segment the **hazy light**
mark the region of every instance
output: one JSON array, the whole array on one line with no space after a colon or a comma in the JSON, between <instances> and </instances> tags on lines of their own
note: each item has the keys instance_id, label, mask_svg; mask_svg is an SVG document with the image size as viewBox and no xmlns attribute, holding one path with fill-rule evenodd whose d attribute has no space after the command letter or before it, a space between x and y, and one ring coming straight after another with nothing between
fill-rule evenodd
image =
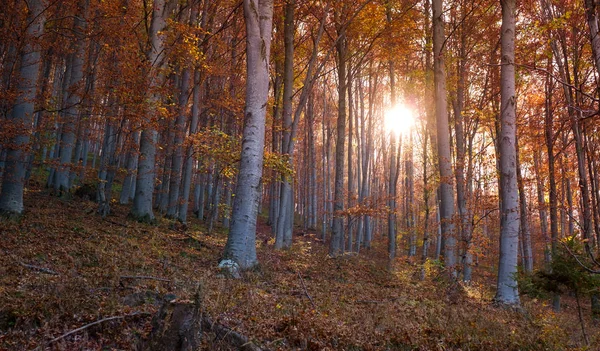
<instances>
[{"instance_id":1,"label":"hazy light","mask_svg":"<svg viewBox=\"0 0 600 351\"><path fill-rule=\"evenodd\" d=\"M410 131L410 130L414 124L414 117L412 111L404 105L397 105L390 109L385 112L384 121L386 129L395 133L396 135L405 134Z\"/></svg>"}]
</instances>

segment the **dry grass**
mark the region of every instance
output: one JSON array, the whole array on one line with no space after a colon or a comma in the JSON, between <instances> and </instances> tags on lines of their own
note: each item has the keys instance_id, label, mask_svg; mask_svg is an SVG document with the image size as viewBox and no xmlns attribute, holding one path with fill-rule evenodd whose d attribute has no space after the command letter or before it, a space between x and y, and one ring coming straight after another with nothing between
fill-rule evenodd
<instances>
[{"instance_id":1,"label":"dry grass","mask_svg":"<svg viewBox=\"0 0 600 351\"><path fill-rule=\"evenodd\" d=\"M113 213L106 222L95 214L95 203L75 198L67 201L50 196L39 190L32 190L26 194L27 213L20 222L1 222L0 230L0 350L32 350L73 329L105 317L144 312L148 314L103 323L52 344L47 349L88 350L133 349L137 341L149 332L150 314L157 310L157 299L166 294L173 294L180 298L190 298L200 283L203 288L204 308L215 320L248 336L267 349L355 350L584 350L574 302L566 296L563 313L553 315L544 301L524 299L524 313L496 308L491 305L493 280L482 267L474 273L482 279L449 295L451 288L432 271L423 282L418 279L420 268L402 259L398 260L395 273L386 272L385 242L377 241L371 251L335 259L328 258L325 245L310 235L296 237L293 249L288 252L275 252L266 227L259 227L258 250L261 266L238 280L219 278L216 266L226 240L223 230L208 237L199 222L194 219L186 230L162 219L156 227L127 220L128 207L113 204ZM600 329L587 320L587 329L593 343L589 350L600 350ZM227 349L221 341L206 337L204 349ZM125 275L140 275L164 278L171 282L144 279L121 279ZM47 268L59 274L51 275L25 267L21 263ZM131 306L132 296L142 296Z\"/></svg>"}]
</instances>

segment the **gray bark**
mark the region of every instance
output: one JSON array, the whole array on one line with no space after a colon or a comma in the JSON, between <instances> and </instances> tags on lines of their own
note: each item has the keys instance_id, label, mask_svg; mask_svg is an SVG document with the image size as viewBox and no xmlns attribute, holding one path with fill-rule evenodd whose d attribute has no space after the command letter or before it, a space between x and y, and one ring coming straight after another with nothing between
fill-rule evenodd
<instances>
[{"instance_id":1,"label":"gray bark","mask_svg":"<svg viewBox=\"0 0 600 351\"><path fill-rule=\"evenodd\" d=\"M355 188L354 184L353 167L354 158L353 151L353 139L354 135L353 131L354 127L353 122L353 116L355 112L353 108L352 80L353 76L351 67L348 64L347 84L348 104L348 135L347 176L348 182L347 186L348 192L348 203L347 207L351 209L354 204ZM355 227L352 216L349 214L347 217L347 242L346 251L352 252L353 248L354 234L354 227Z\"/></svg>"},{"instance_id":2,"label":"gray bark","mask_svg":"<svg viewBox=\"0 0 600 351\"><path fill-rule=\"evenodd\" d=\"M408 144L405 152L406 158L405 164L406 184L405 188L406 208L406 214L405 212L407 229L409 236L409 250L408 255L412 257L417 255L417 236L415 208L414 185L414 176L413 153L413 135L412 131L408 131Z\"/></svg>"},{"instance_id":3,"label":"gray bark","mask_svg":"<svg viewBox=\"0 0 600 351\"><path fill-rule=\"evenodd\" d=\"M306 115L308 126L308 144L309 153L308 157L309 161L308 165L309 167L309 173L308 192L309 196L308 221L308 228L312 230L316 230L317 226L317 161L315 145L314 118L314 94L311 92L308 103Z\"/></svg>"},{"instance_id":4,"label":"gray bark","mask_svg":"<svg viewBox=\"0 0 600 351\"><path fill-rule=\"evenodd\" d=\"M256 248L256 224L260 197L264 147L265 117L268 98L269 76L269 60L272 30L273 0L244 0L244 16L246 24L247 68L245 117L243 130L242 151L233 207L230 229L222 263L229 261L234 261L235 265L227 265L229 270L236 270L235 266L245 270L257 265Z\"/></svg>"},{"instance_id":5,"label":"gray bark","mask_svg":"<svg viewBox=\"0 0 600 351\"><path fill-rule=\"evenodd\" d=\"M34 111L36 94L41 63L40 58L40 48L32 39L43 34L45 18L43 12L46 6L45 0L34 0L29 2L29 12L27 18L28 27L25 38L27 42L20 53L19 78L17 85L17 98L10 114L8 122L15 125L20 133L14 136L8 148L1 150L6 152L0 195L0 213L11 216L20 216L24 210L23 202L24 179L26 174L28 155L26 150L32 131L31 125Z\"/></svg>"},{"instance_id":6,"label":"gray bark","mask_svg":"<svg viewBox=\"0 0 600 351\"><path fill-rule=\"evenodd\" d=\"M131 214L136 220L151 222L155 220L152 203L153 197L155 173L155 167L156 145L158 138L158 134L152 125L156 111L152 111L150 116L146 116L144 121L145 125L140 136L140 158L139 156L136 184L136 189ZM169 12L165 0L153 0L153 11L149 37L150 47L146 54L147 61L153 66L150 73L149 91L153 90L161 84L164 78L161 69L165 59L165 38L162 32L166 26L166 18ZM160 100L160 96L155 93L151 93L150 100L150 106L155 106L159 104Z\"/></svg>"},{"instance_id":7,"label":"gray bark","mask_svg":"<svg viewBox=\"0 0 600 351\"><path fill-rule=\"evenodd\" d=\"M454 112L456 160L455 170L456 188L456 200L459 219L458 223L459 235L462 245L461 259L463 267L463 280L468 283L471 279L472 271L472 258L470 250L471 242L471 216L467 207L467 200L468 196L465 176L466 154L466 148L465 127L467 124L463 115L465 95L465 82L467 73L466 68L466 37L464 28L461 26L459 56L457 67L458 82L455 101L453 101L454 108Z\"/></svg>"},{"instance_id":8,"label":"gray bark","mask_svg":"<svg viewBox=\"0 0 600 351\"><path fill-rule=\"evenodd\" d=\"M295 0L287 0L285 5L284 32L284 48L285 52L283 76L283 112L282 154L287 157L288 167L293 166L292 131L293 126L292 113L293 81L294 79L293 63L294 55L294 14ZM280 197L275 244L275 249L287 249L291 247L292 241L292 232L294 216L292 202L292 175L282 174L280 193Z\"/></svg>"},{"instance_id":9,"label":"gray bark","mask_svg":"<svg viewBox=\"0 0 600 351\"><path fill-rule=\"evenodd\" d=\"M183 163L183 143L185 135L186 119L186 112L189 95L191 70L190 68L184 68L181 77L181 85L179 94L178 109L178 115L175 124L175 135L174 148L172 157L171 172L169 190L168 206L166 216L169 218L176 218L178 215L180 195L180 187L182 179Z\"/></svg>"},{"instance_id":10,"label":"gray bark","mask_svg":"<svg viewBox=\"0 0 600 351\"><path fill-rule=\"evenodd\" d=\"M192 179L194 165L193 150L193 146L189 145L186 150L186 154L183 173L181 203L179 204L178 219L181 223L187 223L187 216ZM197 131L200 109L200 90L201 78L199 68L194 73L194 84L192 98L191 120L189 130L189 135L195 135Z\"/></svg>"},{"instance_id":11,"label":"gray bark","mask_svg":"<svg viewBox=\"0 0 600 351\"><path fill-rule=\"evenodd\" d=\"M446 81L444 63L444 45L445 41L443 15L442 8L442 0L432 0L433 20L433 41L434 63L435 104L438 159L439 170L440 174L439 207L442 237L444 241L444 254L445 264L450 276L456 277L457 273L457 243L455 229L453 222L454 210L454 200L452 178L452 171L450 150L449 127L447 108L447 98Z\"/></svg>"},{"instance_id":12,"label":"gray bark","mask_svg":"<svg viewBox=\"0 0 600 351\"><path fill-rule=\"evenodd\" d=\"M538 206L538 212L540 224L540 229L542 238L544 241L544 263L549 264L551 260L550 252L550 245L549 247L550 240L548 236L548 217L546 207L546 202L544 196L544 188L542 176L540 171L539 160L539 152L534 152L533 156L535 176L536 176L536 190Z\"/></svg>"},{"instance_id":13,"label":"gray bark","mask_svg":"<svg viewBox=\"0 0 600 351\"><path fill-rule=\"evenodd\" d=\"M194 152L192 144L187 146L184 164L181 197L178 213L178 220L185 224L187 221L187 217L194 165ZM189 135L194 135L197 131L200 114L201 96L201 85L203 82L200 68L196 67L193 74L193 88L192 97L191 120L189 128ZM200 28L207 28L209 1L204 1L200 21ZM197 7L193 5L190 21L192 24L195 23L198 12ZM203 41L207 43L208 32L203 37ZM202 50L206 52L206 43ZM195 209L196 201L193 209Z\"/></svg>"},{"instance_id":14,"label":"gray bark","mask_svg":"<svg viewBox=\"0 0 600 351\"><path fill-rule=\"evenodd\" d=\"M98 176L99 180L98 189L98 197L97 197L99 205L98 212L104 219L110 212L111 188L115 173L114 168L116 161L114 156L116 149L116 129L110 118L106 118L106 124L104 130L104 138Z\"/></svg>"},{"instance_id":15,"label":"gray bark","mask_svg":"<svg viewBox=\"0 0 600 351\"><path fill-rule=\"evenodd\" d=\"M344 208L344 192L343 188L344 182L344 168L346 117L346 37L345 27L340 24L341 18L340 10L338 8L335 13L338 30L338 39L336 43L337 56L338 82L338 111L336 131L337 131L335 155L335 170L334 193L333 218L333 225L329 251L330 256L338 256L343 252L344 240L344 217L341 213Z\"/></svg>"},{"instance_id":16,"label":"gray bark","mask_svg":"<svg viewBox=\"0 0 600 351\"><path fill-rule=\"evenodd\" d=\"M195 189L194 188L195 194L195 205L194 203L196 217L200 220L204 219L205 202L206 192L206 182L207 174L199 172L196 176Z\"/></svg>"},{"instance_id":17,"label":"gray bark","mask_svg":"<svg viewBox=\"0 0 600 351\"><path fill-rule=\"evenodd\" d=\"M519 207L516 169L517 165L516 154L516 118L515 107L516 103L515 88L514 44L515 40L515 0L501 0L502 10L501 45L501 103L499 144L500 182L501 211L500 230L500 253L496 295L495 299L498 303L508 305L519 305L519 299L518 288L516 279L518 260L519 230L520 225L519 218Z\"/></svg>"},{"instance_id":18,"label":"gray bark","mask_svg":"<svg viewBox=\"0 0 600 351\"><path fill-rule=\"evenodd\" d=\"M322 240L325 240L328 228L328 203L329 165L329 136L326 117L327 105L327 101L326 94L323 94L323 100L322 133L322 175L323 179L322 186L322 196L323 202L321 237Z\"/></svg>"},{"instance_id":19,"label":"gray bark","mask_svg":"<svg viewBox=\"0 0 600 351\"><path fill-rule=\"evenodd\" d=\"M516 147L517 153L516 158L517 164L516 166L519 197L520 217L520 227L522 254L524 263L523 268L526 273L533 273L533 255L531 237L531 233L527 213L527 200L524 183L521 171L521 163L519 157L519 145L518 147L519 140L516 138Z\"/></svg>"},{"instance_id":20,"label":"gray bark","mask_svg":"<svg viewBox=\"0 0 600 351\"><path fill-rule=\"evenodd\" d=\"M63 115L65 121L62 126L60 140L59 163L54 174L53 188L57 194L62 194L70 191L70 186L69 182L72 162L73 151L75 144L75 138L76 126L79 113L79 107L81 100L81 92L79 87L82 81L84 72L84 59L86 50L86 46L84 40L84 32L86 25L85 17L87 12L88 4L87 0L81 0L78 4L78 12L74 19L73 31L75 35L74 48L74 52L67 68L70 72L67 88L67 96L65 108Z\"/></svg>"},{"instance_id":21,"label":"gray bark","mask_svg":"<svg viewBox=\"0 0 600 351\"><path fill-rule=\"evenodd\" d=\"M391 265L395 258L396 254L397 219L396 207L397 195L397 182L400 165L396 158L396 140L400 138L394 131L390 131L389 138L390 146L389 162L388 204L389 209L388 218L388 251L389 265ZM396 107L395 71L394 61L390 59L388 61L388 65L390 84L390 93L391 107L392 109ZM392 21L392 11L390 1L386 2L386 15L387 25L390 26ZM393 53L387 53L391 56Z\"/></svg>"},{"instance_id":22,"label":"gray bark","mask_svg":"<svg viewBox=\"0 0 600 351\"><path fill-rule=\"evenodd\" d=\"M429 221L431 209L429 201L430 195L428 168L428 140L433 139L432 133L430 132L432 128L428 128L435 120L435 112L432 101L433 91L433 75L432 52L428 48L425 53L425 64L426 68L425 75L426 117L423 135L423 145L422 149L423 165L423 193L424 215L423 242L421 261L424 265L429 255L429 249L431 238L429 226ZM425 16L424 21L426 48L431 47L430 18L431 20L431 5L430 0L425 0L424 5ZM421 275L424 280L424 268Z\"/></svg>"},{"instance_id":23,"label":"gray bark","mask_svg":"<svg viewBox=\"0 0 600 351\"><path fill-rule=\"evenodd\" d=\"M124 179L121 193L120 198L120 204L127 204L133 199L134 195L134 191L136 174L136 170L138 159L139 134L140 133L136 131L132 133L133 139L130 143L130 146L126 158L126 171L127 173Z\"/></svg>"}]
</instances>

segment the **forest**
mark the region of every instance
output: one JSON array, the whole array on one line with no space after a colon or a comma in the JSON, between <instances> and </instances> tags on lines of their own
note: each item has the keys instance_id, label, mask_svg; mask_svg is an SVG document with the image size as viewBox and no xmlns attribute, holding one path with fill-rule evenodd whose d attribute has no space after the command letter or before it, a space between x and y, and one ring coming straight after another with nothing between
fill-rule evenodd
<instances>
[{"instance_id":1,"label":"forest","mask_svg":"<svg viewBox=\"0 0 600 351\"><path fill-rule=\"evenodd\" d=\"M2 0L0 12L0 350L600 350L600 47L598 3L588 0Z\"/></svg>"}]
</instances>

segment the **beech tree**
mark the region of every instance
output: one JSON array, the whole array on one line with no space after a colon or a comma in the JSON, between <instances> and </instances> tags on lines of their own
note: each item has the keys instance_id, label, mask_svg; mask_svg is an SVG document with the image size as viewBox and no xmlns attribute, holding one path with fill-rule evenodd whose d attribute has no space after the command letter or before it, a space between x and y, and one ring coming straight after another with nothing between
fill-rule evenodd
<instances>
[{"instance_id":1,"label":"beech tree","mask_svg":"<svg viewBox=\"0 0 600 351\"><path fill-rule=\"evenodd\" d=\"M438 164L440 176L439 190L440 214L442 233L442 237L445 243L444 250L444 256L445 264L451 276L456 276L457 254L457 243L454 223L453 220L454 212L453 179L450 148L449 126L447 108L447 97L444 56L444 45L445 41L444 26L444 15L442 11L442 0L432 0L433 23L433 43L435 98L436 130L437 140Z\"/></svg>"},{"instance_id":2,"label":"beech tree","mask_svg":"<svg viewBox=\"0 0 600 351\"><path fill-rule=\"evenodd\" d=\"M152 124L156 123L161 96L157 90L163 81L165 75L162 71L166 56L165 49L165 35L166 21L169 11L166 0L154 0L152 18L148 35L148 48L146 54L146 58L149 65L149 84L148 93L150 97L150 111L144 122L145 126L140 135L140 153L137 172L136 189L131 214L139 220L153 222L155 219L152 207L154 190L156 146L158 135L156 127Z\"/></svg>"},{"instance_id":3,"label":"beech tree","mask_svg":"<svg viewBox=\"0 0 600 351\"><path fill-rule=\"evenodd\" d=\"M29 154L27 150L31 135L36 96L41 65L41 54L40 37L44 31L46 0L35 0L28 3L27 27L24 34L24 43L20 52L19 79L17 87L17 96L11 111L8 116L8 122L15 133L6 151L2 185L0 192L0 214L10 216L20 216L23 212L23 192Z\"/></svg>"},{"instance_id":4,"label":"beech tree","mask_svg":"<svg viewBox=\"0 0 600 351\"><path fill-rule=\"evenodd\" d=\"M500 224L500 250L497 289L495 300L499 303L509 305L519 305L520 302L516 277L518 261L519 227L519 202L517 180L516 125L516 118L515 107L516 103L515 80L515 0L501 0L502 12L501 45L501 103L499 144L499 161L500 167L499 174L501 206L500 213L501 217Z\"/></svg>"},{"instance_id":5,"label":"beech tree","mask_svg":"<svg viewBox=\"0 0 600 351\"><path fill-rule=\"evenodd\" d=\"M255 236L261 186L263 161L265 128L265 117L267 105L269 81L269 59L271 43L273 10L273 0L244 0L244 15L246 26L246 59L247 73L242 148L239 171L234 200L230 228L224 254L224 260L219 264L236 274L238 267L242 269L249 269L257 264Z\"/></svg>"}]
</instances>

